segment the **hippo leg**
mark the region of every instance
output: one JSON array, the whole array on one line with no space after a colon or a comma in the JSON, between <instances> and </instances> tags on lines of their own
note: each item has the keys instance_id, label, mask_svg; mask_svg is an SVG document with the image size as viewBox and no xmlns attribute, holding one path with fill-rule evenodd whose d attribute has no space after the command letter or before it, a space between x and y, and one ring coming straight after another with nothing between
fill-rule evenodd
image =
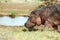
<instances>
[{"instance_id":1,"label":"hippo leg","mask_svg":"<svg viewBox=\"0 0 60 40\"><path fill-rule=\"evenodd\" d=\"M52 26L54 29L54 31L58 31L58 25L54 25Z\"/></svg>"},{"instance_id":2,"label":"hippo leg","mask_svg":"<svg viewBox=\"0 0 60 40\"><path fill-rule=\"evenodd\" d=\"M52 22L46 21L45 22L45 31L48 31L51 26L52 26L51 23Z\"/></svg>"}]
</instances>

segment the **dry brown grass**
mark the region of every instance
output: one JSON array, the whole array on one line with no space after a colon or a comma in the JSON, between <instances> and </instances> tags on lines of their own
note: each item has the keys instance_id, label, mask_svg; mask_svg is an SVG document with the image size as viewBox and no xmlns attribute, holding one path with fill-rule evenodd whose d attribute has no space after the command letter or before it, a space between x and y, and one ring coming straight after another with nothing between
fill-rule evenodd
<instances>
[{"instance_id":1,"label":"dry brown grass","mask_svg":"<svg viewBox=\"0 0 60 40\"><path fill-rule=\"evenodd\" d=\"M32 32L26 31L24 32L21 30L25 28L23 27L12 27L4 26L0 26L0 40L60 40L60 33L52 31L46 31L40 32L42 31L30 31Z\"/></svg>"},{"instance_id":2,"label":"dry brown grass","mask_svg":"<svg viewBox=\"0 0 60 40\"><path fill-rule=\"evenodd\" d=\"M12 11L14 11L18 14L26 15L30 14L31 11L35 9L38 5L38 3L22 3L18 4L18 3L13 4L9 3L10 4L0 4L0 14L7 14L7 15L11 14Z\"/></svg>"}]
</instances>

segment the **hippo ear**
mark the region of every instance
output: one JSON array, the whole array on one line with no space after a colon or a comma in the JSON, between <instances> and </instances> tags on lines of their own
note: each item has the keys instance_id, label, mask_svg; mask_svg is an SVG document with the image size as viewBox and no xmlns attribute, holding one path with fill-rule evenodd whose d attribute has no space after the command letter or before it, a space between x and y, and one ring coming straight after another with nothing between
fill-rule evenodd
<instances>
[{"instance_id":1,"label":"hippo ear","mask_svg":"<svg viewBox=\"0 0 60 40\"><path fill-rule=\"evenodd\" d=\"M39 17L36 19L36 23L38 26L41 25L41 18Z\"/></svg>"}]
</instances>

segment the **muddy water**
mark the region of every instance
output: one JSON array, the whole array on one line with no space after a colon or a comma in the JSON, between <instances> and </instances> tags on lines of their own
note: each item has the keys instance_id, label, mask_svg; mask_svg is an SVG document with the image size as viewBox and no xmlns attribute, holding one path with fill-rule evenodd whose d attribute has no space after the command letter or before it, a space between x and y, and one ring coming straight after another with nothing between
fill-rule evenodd
<instances>
[{"instance_id":1,"label":"muddy water","mask_svg":"<svg viewBox=\"0 0 60 40\"><path fill-rule=\"evenodd\" d=\"M4 17L0 17L0 25L12 26L23 26L26 21L27 21L28 17L24 17L18 16L14 18L13 18L6 16L2 16Z\"/></svg>"}]
</instances>

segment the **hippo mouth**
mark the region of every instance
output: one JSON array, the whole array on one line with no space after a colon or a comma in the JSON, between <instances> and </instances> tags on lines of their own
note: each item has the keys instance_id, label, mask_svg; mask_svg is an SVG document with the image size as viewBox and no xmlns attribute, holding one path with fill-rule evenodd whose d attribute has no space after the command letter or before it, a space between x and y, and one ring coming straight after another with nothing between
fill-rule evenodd
<instances>
[{"instance_id":1,"label":"hippo mouth","mask_svg":"<svg viewBox=\"0 0 60 40\"><path fill-rule=\"evenodd\" d=\"M35 24L31 25L33 24L26 24L26 22L24 26L30 31L35 30L34 27L37 25Z\"/></svg>"}]
</instances>

